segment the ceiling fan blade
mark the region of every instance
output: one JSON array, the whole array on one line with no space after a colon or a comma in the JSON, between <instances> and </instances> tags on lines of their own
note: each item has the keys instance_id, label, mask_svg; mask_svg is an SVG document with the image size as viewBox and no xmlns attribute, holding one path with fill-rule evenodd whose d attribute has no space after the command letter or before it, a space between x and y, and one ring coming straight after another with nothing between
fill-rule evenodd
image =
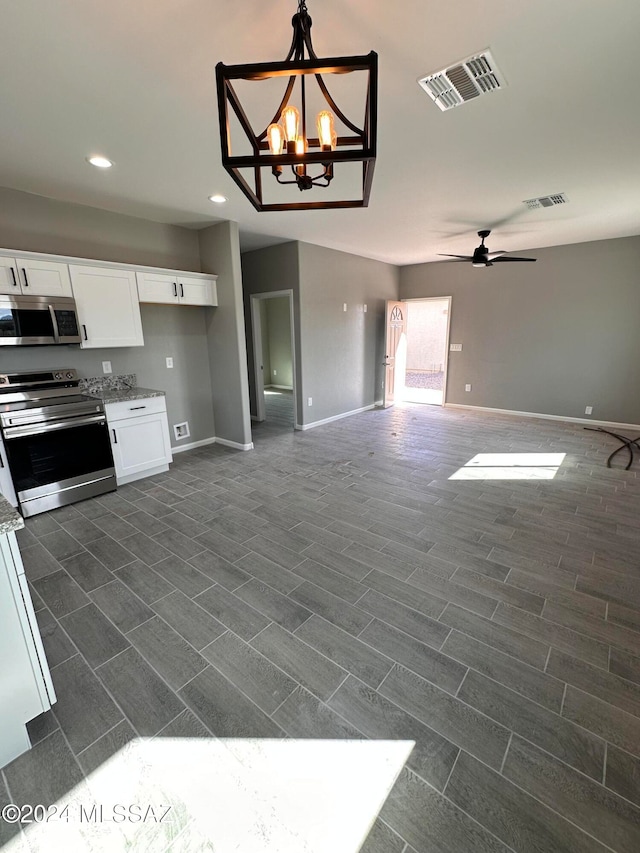
<instances>
[{"instance_id":1,"label":"ceiling fan blade","mask_svg":"<svg viewBox=\"0 0 640 853\"><path fill-rule=\"evenodd\" d=\"M488 253L487 258L489 260L493 260L501 256L506 254L506 252L504 251L496 251Z\"/></svg>"},{"instance_id":2,"label":"ceiling fan blade","mask_svg":"<svg viewBox=\"0 0 640 853\"><path fill-rule=\"evenodd\" d=\"M502 256L494 260L494 263L499 262L534 262L538 259L521 257L509 256Z\"/></svg>"},{"instance_id":3,"label":"ceiling fan blade","mask_svg":"<svg viewBox=\"0 0 640 853\"><path fill-rule=\"evenodd\" d=\"M467 256L448 254L444 254L440 253L439 256L453 258L464 260L470 261L474 258L471 256Z\"/></svg>"}]
</instances>

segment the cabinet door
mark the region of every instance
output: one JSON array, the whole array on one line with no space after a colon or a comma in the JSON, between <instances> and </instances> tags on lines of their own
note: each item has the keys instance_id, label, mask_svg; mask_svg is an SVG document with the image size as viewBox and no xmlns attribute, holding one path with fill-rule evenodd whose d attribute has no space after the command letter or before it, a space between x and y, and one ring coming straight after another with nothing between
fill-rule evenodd
<instances>
[{"instance_id":1,"label":"cabinet door","mask_svg":"<svg viewBox=\"0 0 640 853\"><path fill-rule=\"evenodd\" d=\"M15 260L12 258L0 257L0 294L21 294L20 282L18 277L18 273Z\"/></svg>"},{"instance_id":2,"label":"cabinet door","mask_svg":"<svg viewBox=\"0 0 640 853\"><path fill-rule=\"evenodd\" d=\"M134 271L75 265L71 265L70 270L73 293L77 306L82 339L81 348L98 348L142 346L144 343L135 274Z\"/></svg>"},{"instance_id":3,"label":"cabinet door","mask_svg":"<svg viewBox=\"0 0 640 853\"><path fill-rule=\"evenodd\" d=\"M172 459L166 413L157 413L109 422L116 476L118 481L160 466L167 465Z\"/></svg>"},{"instance_id":4,"label":"cabinet door","mask_svg":"<svg viewBox=\"0 0 640 853\"><path fill-rule=\"evenodd\" d=\"M12 506L17 507L18 504L11 475L9 471L7 457L2 437L0 434L0 493Z\"/></svg>"},{"instance_id":5,"label":"cabinet door","mask_svg":"<svg viewBox=\"0 0 640 853\"><path fill-rule=\"evenodd\" d=\"M197 305L212 306L217 305L216 285L215 281L185 276L181 276L177 279L181 304L190 305Z\"/></svg>"},{"instance_id":6,"label":"cabinet door","mask_svg":"<svg viewBox=\"0 0 640 853\"><path fill-rule=\"evenodd\" d=\"M167 274L158 273L138 272L136 275L140 302L147 303L160 303L177 304L179 299L178 277Z\"/></svg>"},{"instance_id":7,"label":"cabinet door","mask_svg":"<svg viewBox=\"0 0 640 853\"><path fill-rule=\"evenodd\" d=\"M4 765L29 747L24 725L49 707L49 703L44 702L40 690L42 683L41 664L35 651L32 632L12 554L7 534L0 537L0 623L2 627L0 634L0 671L2 675L2 690L0 694L0 718L2 722L0 729L0 766Z\"/></svg>"},{"instance_id":8,"label":"cabinet door","mask_svg":"<svg viewBox=\"0 0 640 853\"><path fill-rule=\"evenodd\" d=\"M72 291L68 265L63 263L25 259L19 257L15 259L23 294L36 296L71 297Z\"/></svg>"}]
</instances>

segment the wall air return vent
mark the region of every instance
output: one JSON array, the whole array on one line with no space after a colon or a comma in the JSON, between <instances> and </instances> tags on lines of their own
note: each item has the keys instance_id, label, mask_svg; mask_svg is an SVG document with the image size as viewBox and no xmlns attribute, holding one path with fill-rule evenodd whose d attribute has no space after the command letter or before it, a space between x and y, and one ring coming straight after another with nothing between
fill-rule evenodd
<instances>
[{"instance_id":1,"label":"wall air return vent","mask_svg":"<svg viewBox=\"0 0 640 853\"><path fill-rule=\"evenodd\" d=\"M568 199L564 193L558 193L546 196L528 199L523 202L527 207L529 209L547 208L567 203Z\"/></svg>"},{"instance_id":2,"label":"wall air return vent","mask_svg":"<svg viewBox=\"0 0 640 853\"><path fill-rule=\"evenodd\" d=\"M480 96L505 87L506 83L489 50L485 50L447 68L419 79L418 83L427 93L443 112Z\"/></svg>"}]
</instances>

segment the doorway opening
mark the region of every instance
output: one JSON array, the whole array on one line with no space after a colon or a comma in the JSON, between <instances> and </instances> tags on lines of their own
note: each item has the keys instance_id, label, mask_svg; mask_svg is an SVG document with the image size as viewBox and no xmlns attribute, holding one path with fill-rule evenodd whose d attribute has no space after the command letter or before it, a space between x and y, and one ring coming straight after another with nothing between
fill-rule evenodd
<instances>
[{"instance_id":1,"label":"doorway opening","mask_svg":"<svg viewBox=\"0 0 640 853\"><path fill-rule=\"evenodd\" d=\"M293 303L293 292L289 290L253 295L251 299L251 310L253 333L256 404L256 420L276 429L294 429L296 408Z\"/></svg>"},{"instance_id":2,"label":"doorway opening","mask_svg":"<svg viewBox=\"0 0 640 853\"><path fill-rule=\"evenodd\" d=\"M405 303L407 312L406 347L406 360L404 386L399 396L404 401L443 406L445 400L451 296L418 300L412 300Z\"/></svg>"},{"instance_id":3,"label":"doorway opening","mask_svg":"<svg viewBox=\"0 0 640 853\"><path fill-rule=\"evenodd\" d=\"M444 406L446 399L446 387L451 296L395 302L387 301L386 322L386 342L384 394L383 405L387 407L401 401Z\"/></svg>"}]
</instances>

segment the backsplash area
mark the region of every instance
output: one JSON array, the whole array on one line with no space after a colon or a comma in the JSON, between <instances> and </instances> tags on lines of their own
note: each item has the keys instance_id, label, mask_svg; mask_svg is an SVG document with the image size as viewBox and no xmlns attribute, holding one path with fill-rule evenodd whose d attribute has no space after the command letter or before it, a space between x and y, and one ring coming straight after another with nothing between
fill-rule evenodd
<instances>
[{"instance_id":1,"label":"backsplash area","mask_svg":"<svg viewBox=\"0 0 640 853\"><path fill-rule=\"evenodd\" d=\"M137 383L137 379L136 374L124 374L120 375L115 375L90 377L79 380L79 388L95 394L100 393L106 390L125 390L136 387Z\"/></svg>"}]
</instances>

